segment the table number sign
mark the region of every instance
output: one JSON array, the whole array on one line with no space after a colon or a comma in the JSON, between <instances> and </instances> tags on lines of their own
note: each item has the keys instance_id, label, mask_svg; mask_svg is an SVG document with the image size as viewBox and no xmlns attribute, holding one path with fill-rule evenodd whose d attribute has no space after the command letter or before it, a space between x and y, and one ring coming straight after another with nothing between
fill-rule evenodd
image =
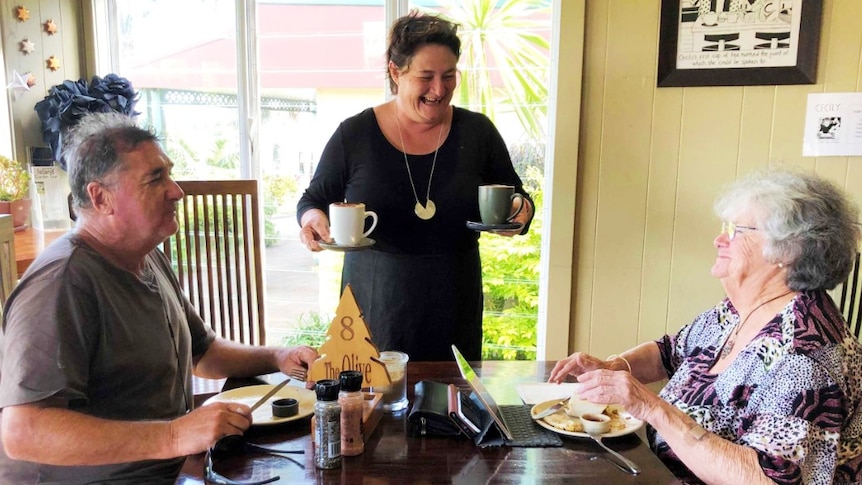
<instances>
[{"instance_id":1,"label":"table number sign","mask_svg":"<svg viewBox=\"0 0 862 485\"><path fill-rule=\"evenodd\" d=\"M391 380L385 365L379 359L380 353L371 340L370 332L363 318L349 283L345 288L338 306L336 310L336 314L327 332L327 339L319 349L320 356L311 367L309 378L314 381L325 379L338 379L340 372L347 370L357 370L363 373L363 387L389 386Z\"/></svg>"}]
</instances>

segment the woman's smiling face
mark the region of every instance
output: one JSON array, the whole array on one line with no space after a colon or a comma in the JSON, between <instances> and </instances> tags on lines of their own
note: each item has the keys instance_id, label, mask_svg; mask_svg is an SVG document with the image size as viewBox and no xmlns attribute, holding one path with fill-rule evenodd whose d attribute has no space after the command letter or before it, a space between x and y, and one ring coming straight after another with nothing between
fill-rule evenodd
<instances>
[{"instance_id":1,"label":"woman's smiling face","mask_svg":"<svg viewBox=\"0 0 862 485\"><path fill-rule=\"evenodd\" d=\"M398 85L397 100L399 108L407 117L416 122L436 124L446 117L457 83L457 57L448 47L437 44L427 44L417 49L408 66L400 70L390 62L390 75Z\"/></svg>"},{"instance_id":2,"label":"woman's smiling face","mask_svg":"<svg viewBox=\"0 0 862 485\"><path fill-rule=\"evenodd\" d=\"M742 214L730 222L735 226L732 230L726 227L714 240L714 245L717 250L716 260L711 270L711 274L726 283L733 283L737 287L752 277L762 276L774 270L775 265L767 261L763 254L764 241L765 236L763 232L756 229L756 219L750 214Z\"/></svg>"}]
</instances>

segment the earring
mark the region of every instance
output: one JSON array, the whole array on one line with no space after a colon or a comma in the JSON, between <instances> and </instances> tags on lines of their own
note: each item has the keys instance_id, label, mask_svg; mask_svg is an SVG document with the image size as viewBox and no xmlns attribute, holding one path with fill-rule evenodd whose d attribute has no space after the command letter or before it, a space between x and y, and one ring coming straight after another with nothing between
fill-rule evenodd
<instances>
[{"instance_id":1,"label":"earring","mask_svg":"<svg viewBox=\"0 0 862 485\"><path fill-rule=\"evenodd\" d=\"M784 268L784 264L782 263L778 263L778 265L776 265L780 268Z\"/></svg>"}]
</instances>

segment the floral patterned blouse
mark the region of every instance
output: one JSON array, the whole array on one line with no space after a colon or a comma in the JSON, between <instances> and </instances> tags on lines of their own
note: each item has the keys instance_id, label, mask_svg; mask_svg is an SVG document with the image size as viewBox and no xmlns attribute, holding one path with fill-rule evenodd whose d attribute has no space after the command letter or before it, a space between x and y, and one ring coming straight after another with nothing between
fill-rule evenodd
<instances>
[{"instance_id":1,"label":"floral patterned blouse","mask_svg":"<svg viewBox=\"0 0 862 485\"><path fill-rule=\"evenodd\" d=\"M660 394L662 398L691 416L706 429L731 442L754 448L765 476L780 484L862 483L862 413L858 412L862 395L862 347L850 332L834 302L825 291L801 292L742 350L728 368L719 374L709 373L719 351L741 317L728 299L700 315L673 337L669 335L657 341L669 381ZM660 435L650 428L648 434L651 448L676 476L690 483L702 483L677 457Z\"/></svg>"}]
</instances>

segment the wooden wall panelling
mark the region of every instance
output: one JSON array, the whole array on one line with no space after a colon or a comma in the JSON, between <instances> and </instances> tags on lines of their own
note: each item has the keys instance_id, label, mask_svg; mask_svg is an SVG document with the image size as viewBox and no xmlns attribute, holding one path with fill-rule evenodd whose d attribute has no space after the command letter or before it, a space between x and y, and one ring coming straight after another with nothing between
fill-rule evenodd
<instances>
[{"instance_id":1,"label":"wooden wall panelling","mask_svg":"<svg viewBox=\"0 0 862 485\"><path fill-rule=\"evenodd\" d=\"M824 20L823 41L827 46L822 53L820 65L823 66L822 92L856 92L859 76L859 62L862 49L862 31L858 27L858 19L862 18L862 2L839 2L824 10ZM818 157L815 164L816 172L834 181L843 187L848 187L851 161L849 157ZM843 21L846 19L857 19L852 22ZM859 202L858 193L854 199Z\"/></svg>"},{"instance_id":2,"label":"wooden wall panelling","mask_svg":"<svg viewBox=\"0 0 862 485\"><path fill-rule=\"evenodd\" d=\"M650 45L657 37L657 30L652 22L643 22L657 14L653 6L642 2L633 3L616 1L609 3L608 15L607 58L616 60L605 71L605 107L602 123L600 174L598 190L598 218L596 228L596 267L602 267L602 272L596 272L594 280L596 296L593 300L593 339L589 349L597 355L607 355L621 351L638 343L639 307L642 283L646 205L651 141L649 131L641 128L650 126L653 106L655 66ZM636 39L627 34L638 31Z\"/></svg>"},{"instance_id":3,"label":"wooden wall panelling","mask_svg":"<svg viewBox=\"0 0 862 485\"><path fill-rule=\"evenodd\" d=\"M651 127L651 148L646 207L646 221L644 242L642 283L639 313L640 324L638 334L638 342L665 333L668 319L668 303L675 248L673 243L675 230L674 216L678 202L678 177L681 137L682 90L656 90Z\"/></svg>"},{"instance_id":4,"label":"wooden wall panelling","mask_svg":"<svg viewBox=\"0 0 862 485\"><path fill-rule=\"evenodd\" d=\"M607 2L588 1L586 5L586 15L583 93L580 107L569 105L568 109L580 109L582 120L580 127L580 136L575 230L575 241L573 263L573 307L570 325L570 338L573 348L580 350L589 350L593 325L593 280L595 273L595 231L597 215L597 191L599 175L599 161L602 157L600 140L603 129L602 125L605 100L604 82L607 50Z\"/></svg>"},{"instance_id":5,"label":"wooden wall panelling","mask_svg":"<svg viewBox=\"0 0 862 485\"><path fill-rule=\"evenodd\" d=\"M51 87L67 79L78 80L81 74L80 61L85 57L81 52L81 2L77 0L43 0L20 3L15 1L1 0L2 12L0 19L3 29L3 52L6 63L6 76L10 80L14 69L22 74L32 72L36 79L36 84L16 100L11 101L12 124L15 147L14 158L23 163L28 162L27 146L44 146L41 133L41 125L34 111L35 104L43 99ZM13 16L17 5L25 5L30 12L30 18L25 22L20 22ZM35 51L26 55L20 51L20 43L25 37L35 43ZM47 59L53 55L59 59L61 68L56 71L48 70ZM51 18L59 27L58 32L52 35L45 31L44 24Z\"/></svg>"},{"instance_id":6,"label":"wooden wall panelling","mask_svg":"<svg viewBox=\"0 0 862 485\"><path fill-rule=\"evenodd\" d=\"M770 148L773 137L773 125L775 114L773 101L776 90L776 86L751 86L743 88L742 99L742 112L739 125L740 139L736 169L736 175L749 173L754 170L768 166L770 157Z\"/></svg>"},{"instance_id":7,"label":"wooden wall panelling","mask_svg":"<svg viewBox=\"0 0 862 485\"><path fill-rule=\"evenodd\" d=\"M676 331L682 325L689 322L704 309L716 303L723 295L720 286L709 272L715 258L715 249L712 242L718 231L720 222L713 212L713 202L721 187L735 178L739 147L739 122L742 112L743 88L735 87L718 88L684 88L681 130L680 166L678 174L678 202L675 215L674 256L668 316L668 331Z\"/></svg>"}]
</instances>

